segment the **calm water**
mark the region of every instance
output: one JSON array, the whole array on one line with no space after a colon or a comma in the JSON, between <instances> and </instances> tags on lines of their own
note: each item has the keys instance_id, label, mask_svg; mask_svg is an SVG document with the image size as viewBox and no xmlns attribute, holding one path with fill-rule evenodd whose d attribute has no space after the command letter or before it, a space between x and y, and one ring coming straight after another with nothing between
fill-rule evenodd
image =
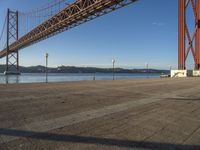
<instances>
[{"instance_id":1,"label":"calm water","mask_svg":"<svg viewBox=\"0 0 200 150\"><path fill-rule=\"evenodd\" d=\"M46 82L46 76L45 74L37 73L23 73L19 76L11 75L10 76L6 76L2 74L0 74L0 82L1 84L12 83L35 83ZM93 80L94 78L94 74L90 73L49 73L48 76L48 82L55 82L72 81L91 80ZM127 73L116 73L115 75L115 79L118 80L128 79L135 78L148 78L146 77L152 78L156 78L160 77L160 74L150 74L144 73L131 73L133 74ZM113 78L113 74L111 73L96 73L95 75L95 79L97 80L112 80Z\"/></svg>"}]
</instances>

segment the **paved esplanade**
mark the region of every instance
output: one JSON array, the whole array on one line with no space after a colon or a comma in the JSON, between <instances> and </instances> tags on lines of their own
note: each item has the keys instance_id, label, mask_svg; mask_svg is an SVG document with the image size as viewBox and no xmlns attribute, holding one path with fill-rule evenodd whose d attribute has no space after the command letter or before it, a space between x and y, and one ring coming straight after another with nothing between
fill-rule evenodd
<instances>
[{"instance_id":1,"label":"paved esplanade","mask_svg":"<svg viewBox=\"0 0 200 150\"><path fill-rule=\"evenodd\" d=\"M159 150L178 149L182 150L187 149L195 150L200 150L200 78L186 78L182 79L139 79L119 81L90 81L41 84L0 85L0 150L59 150L76 149L95 150L109 149Z\"/></svg>"}]
</instances>

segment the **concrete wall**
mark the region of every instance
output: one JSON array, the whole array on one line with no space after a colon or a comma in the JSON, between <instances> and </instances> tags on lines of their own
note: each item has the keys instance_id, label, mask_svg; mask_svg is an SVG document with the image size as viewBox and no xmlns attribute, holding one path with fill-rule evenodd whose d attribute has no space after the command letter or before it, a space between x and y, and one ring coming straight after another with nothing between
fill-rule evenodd
<instances>
[{"instance_id":1,"label":"concrete wall","mask_svg":"<svg viewBox=\"0 0 200 150\"><path fill-rule=\"evenodd\" d=\"M196 77L200 77L200 70L193 70L193 76Z\"/></svg>"},{"instance_id":2,"label":"concrete wall","mask_svg":"<svg viewBox=\"0 0 200 150\"><path fill-rule=\"evenodd\" d=\"M187 70L171 70L171 75L172 79L174 77L187 77Z\"/></svg>"}]
</instances>

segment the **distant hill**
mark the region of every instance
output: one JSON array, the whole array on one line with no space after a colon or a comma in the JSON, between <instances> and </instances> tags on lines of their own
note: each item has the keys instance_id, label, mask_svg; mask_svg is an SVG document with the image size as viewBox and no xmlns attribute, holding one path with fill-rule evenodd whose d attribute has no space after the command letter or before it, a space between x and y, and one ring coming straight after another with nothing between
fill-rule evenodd
<instances>
[{"instance_id":1,"label":"distant hill","mask_svg":"<svg viewBox=\"0 0 200 150\"><path fill-rule=\"evenodd\" d=\"M54 67L56 68L50 67L48 68L48 72L53 73L95 73L93 72L102 73L112 73L113 71L113 69L111 68L102 68L88 67L84 67L66 66L61 66L57 67ZM146 72L153 73L169 73L169 71L168 70L164 70L148 69L131 69L115 68L115 72L118 73L148 73ZM20 66L20 71L23 73L43 73L45 72L45 68L46 67L38 65L40 66L34 66L26 67ZM2 74L5 70L5 65L0 65L0 71Z\"/></svg>"}]
</instances>

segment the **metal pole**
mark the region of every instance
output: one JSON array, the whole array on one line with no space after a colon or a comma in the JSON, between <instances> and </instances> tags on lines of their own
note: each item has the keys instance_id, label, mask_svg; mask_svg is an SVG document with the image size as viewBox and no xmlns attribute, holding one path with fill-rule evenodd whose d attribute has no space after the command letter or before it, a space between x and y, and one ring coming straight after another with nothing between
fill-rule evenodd
<instances>
[{"instance_id":1,"label":"metal pole","mask_svg":"<svg viewBox=\"0 0 200 150\"><path fill-rule=\"evenodd\" d=\"M96 72L94 72L93 80L95 81L96 79Z\"/></svg>"},{"instance_id":2,"label":"metal pole","mask_svg":"<svg viewBox=\"0 0 200 150\"><path fill-rule=\"evenodd\" d=\"M96 68L94 68L94 74L93 79L95 82L96 78Z\"/></svg>"},{"instance_id":3,"label":"metal pole","mask_svg":"<svg viewBox=\"0 0 200 150\"><path fill-rule=\"evenodd\" d=\"M149 66L147 62L147 78L149 78Z\"/></svg>"},{"instance_id":4,"label":"metal pole","mask_svg":"<svg viewBox=\"0 0 200 150\"><path fill-rule=\"evenodd\" d=\"M114 59L112 60L113 66L113 80L115 80L115 60Z\"/></svg>"},{"instance_id":5,"label":"metal pole","mask_svg":"<svg viewBox=\"0 0 200 150\"><path fill-rule=\"evenodd\" d=\"M172 66L170 64L169 69L169 76L171 77Z\"/></svg>"},{"instance_id":6,"label":"metal pole","mask_svg":"<svg viewBox=\"0 0 200 150\"><path fill-rule=\"evenodd\" d=\"M8 67L8 62L9 48L9 15L10 11L8 8L7 13L7 45L6 58L6 72L8 71L9 65Z\"/></svg>"},{"instance_id":7,"label":"metal pole","mask_svg":"<svg viewBox=\"0 0 200 150\"><path fill-rule=\"evenodd\" d=\"M149 67L148 63L145 63L146 67L146 74L147 74L146 78L149 78Z\"/></svg>"},{"instance_id":8,"label":"metal pole","mask_svg":"<svg viewBox=\"0 0 200 150\"><path fill-rule=\"evenodd\" d=\"M8 77L6 74L5 79L6 84L9 84L9 75Z\"/></svg>"},{"instance_id":9,"label":"metal pole","mask_svg":"<svg viewBox=\"0 0 200 150\"><path fill-rule=\"evenodd\" d=\"M17 10L16 15L16 41L18 41L19 37L19 13ZM19 73L19 51L18 50L16 51L17 55L17 59L16 57L17 61L16 60L17 63L17 73Z\"/></svg>"},{"instance_id":10,"label":"metal pole","mask_svg":"<svg viewBox=\"0 0 200 150\"><path fill-rule=\"evenodd\" d=\"M113 80L115 80L114 75L114 61L113 64Z\"/></svg>"},{"instance_id":11,"label":"metal pole","mask_svg":"<svg viewBox=\"0 0 200 150\"><path fill-rule=\"evenodd\" d=\"M46 60L46 70L45 68L46 72L46 83L48 83L48 53L45 54Z\"/></svg>"}]
</instances>

